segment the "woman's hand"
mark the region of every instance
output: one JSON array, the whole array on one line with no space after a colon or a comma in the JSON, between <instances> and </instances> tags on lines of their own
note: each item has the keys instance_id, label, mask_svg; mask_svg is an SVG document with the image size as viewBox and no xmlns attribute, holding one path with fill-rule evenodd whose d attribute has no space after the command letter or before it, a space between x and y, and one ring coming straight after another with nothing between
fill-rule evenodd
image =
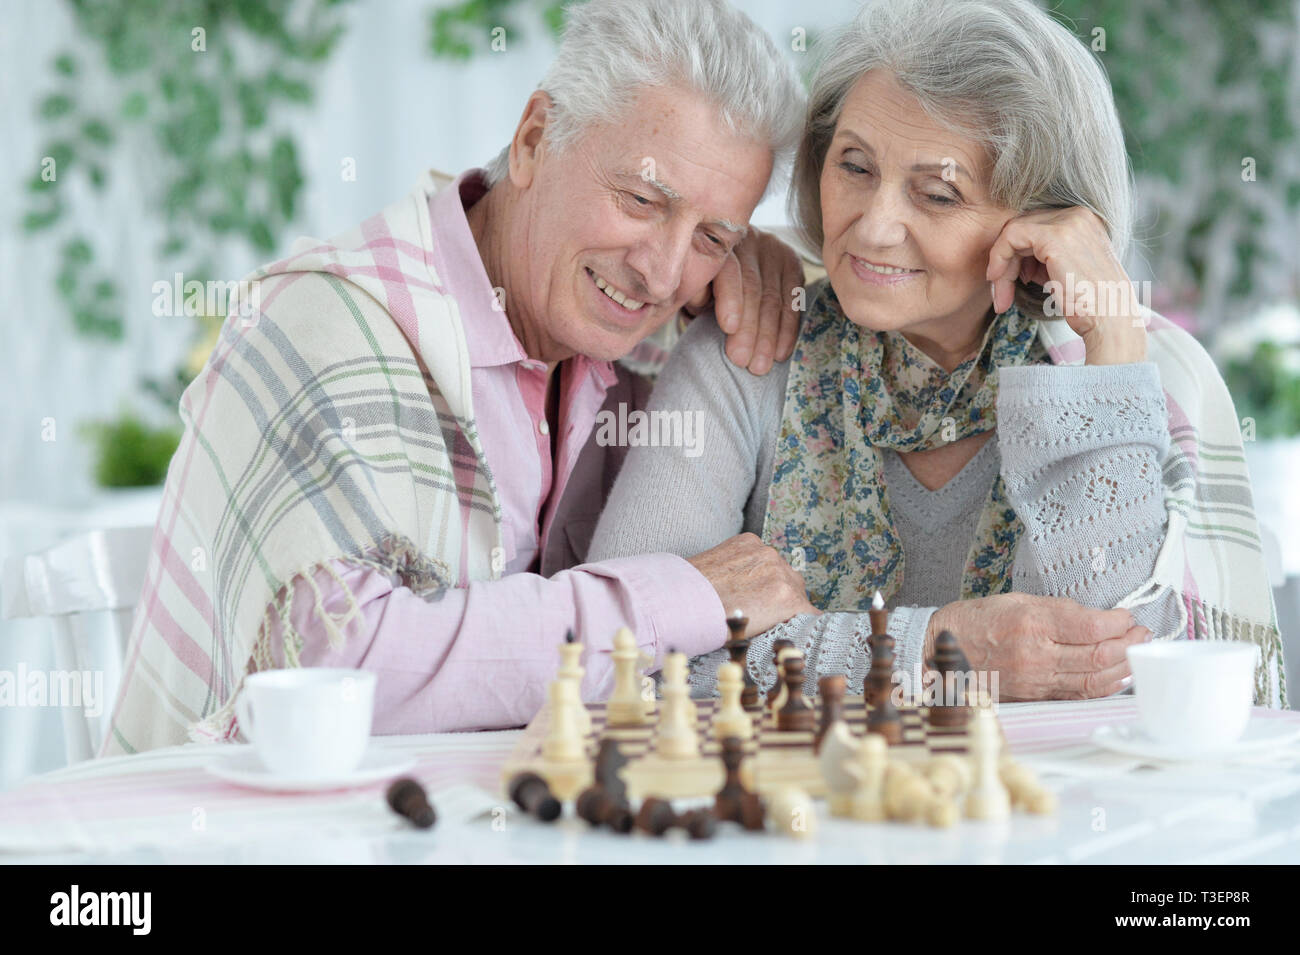
<instances>
[{"instance_id":1,"label":"woman's hand","mask_svg":"<svg viewBox=\"0 0 1300 955\"><path fill-rule=\"evenodd\" d=\"M791 357L797 337L800 317L793 304L793 290L804 283L803 266L797 254L773 235L752 228L729 256L715 279L697 299L687 304L683 310L692 317L713 305L719 327L727 334L726 354L732 362L756 375L766 374L776 361L783 361Z\"/></svg>"},{"instance_id":2,"label":"woman's hand","mask_svg":"<svg viewBox=\"0 0 1300 955\"><path fill-rule=\"evenodd\" d=\"M938 609L930 618L923 658L927 663L933 654L935 637L944 630L951 631L975 672L998 672L998 696L1001 701L1092 698L1110 695L1126 687L1132 679L1126 656L1126 647L1147 641L1151 631L1136 624L1127 609L1101 610L1087 608L1068 598L1037 596L1012 592L983 598L954 602Z\"/></svg>"},{"instance_id":3,"label":"woman's hand","mask_svg":"<svg viewBox=\"0 0 1300 955\"><path fill-rule=\"evenodd\" d=\"M1013 304L1016 279L1044 286L1051 296L1046 306L1048 316L1061 314L1086 345L1086 364L1116 364L1146 360L1146 333L1144 317L1133 285L1113 251L1105 226L1096 214L1082 206L1064 209L1037 210L1008 220L991 248L986 276L993 284L993 305L999 314Z\"/></svg>"}]
</instances>

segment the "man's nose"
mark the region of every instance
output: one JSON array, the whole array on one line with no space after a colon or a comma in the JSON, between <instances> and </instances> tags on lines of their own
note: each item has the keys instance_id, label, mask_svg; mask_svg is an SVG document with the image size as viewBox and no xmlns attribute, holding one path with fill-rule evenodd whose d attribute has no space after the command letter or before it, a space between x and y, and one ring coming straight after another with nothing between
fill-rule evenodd
<instances>
[{"instance_id":1,"label":"man's nose","mask_svg":"<svg viewBox=\"0 0 1300 955\"><path fill-rule=\"evenodd\" d=\"M672 299L680 286L687 257L689 253L692 233L684 229L664 227L635 245L628 257L627 262L638 274L651 300L657 303Z\"/></svg>"},{"instance_id":2,"label":"man's nose","mask_svg":"<svg viewBox=\"0 0 1300 955\"><path fill-rule=\"evenodd\" d=\"M908 207L906 198L898 188L882 185L866 194L863 198L857 222L854 228L855 236L864 249L875 248L887 248L901 245L906 240Z\"/></svg>"}]
</instances>

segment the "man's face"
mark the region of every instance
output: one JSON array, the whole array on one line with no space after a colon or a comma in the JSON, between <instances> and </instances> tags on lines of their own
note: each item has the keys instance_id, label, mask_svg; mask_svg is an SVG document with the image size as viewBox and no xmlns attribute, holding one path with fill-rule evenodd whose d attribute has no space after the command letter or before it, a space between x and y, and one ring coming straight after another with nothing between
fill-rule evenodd
<instances>
[{"instance_id":1,"label":"man's face","mask_svg":"<svg viewBox=\"0 0 1300 955\"><path fill-rule=\"evenodd\" d=\"M513 321L525 320L538 336L542 359L556 360L578 352L603 361L619 358L664 324L712 281L745 230L771 174L771 152L767 147L723 130L716 109L696 95L661 86L643 91L621 122L590 127L568 148L558 154L546 143L511 173L521 192L508 247L515 271L512 294L526 296L526 302L506 302L507 313L521 306L527 315L512 314Z\"/></svg>"}]
</instances>

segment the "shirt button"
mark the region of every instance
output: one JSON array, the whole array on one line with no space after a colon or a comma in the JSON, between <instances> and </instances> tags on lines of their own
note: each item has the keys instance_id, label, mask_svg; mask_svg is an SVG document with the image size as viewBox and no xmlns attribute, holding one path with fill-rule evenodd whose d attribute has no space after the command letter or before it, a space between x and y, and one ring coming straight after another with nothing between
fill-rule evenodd
<instances>
[{"instance_id":1,"label":"shirt button","mask_svg":"<svg viewBox=\"0 0 1300 955\"><path fill-rule=\"evenodd\" d=\"M538 430L543 435L549 435L549 425L547 419L541 419L538 424Z\"/></svg>"}]
</instances>

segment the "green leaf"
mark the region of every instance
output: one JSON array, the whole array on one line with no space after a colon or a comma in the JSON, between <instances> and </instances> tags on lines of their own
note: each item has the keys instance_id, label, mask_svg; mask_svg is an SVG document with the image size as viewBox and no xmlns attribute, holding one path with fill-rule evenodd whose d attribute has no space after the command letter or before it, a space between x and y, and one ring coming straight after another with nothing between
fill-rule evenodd
<instances>
[{"instance_id":1,"label":"green leaf","mask_svg":"<svg viewBox=\"0 0 1300 955\"><path fill-rule=\"evenodd\" d=\"M265 88L271 93L291 101L301 103L308 103L312 101L314 93L312 86L306 82L290 78L274 70L266 77Z\"/></svg>"},{"instance_id":2,"label":"green leaf","mask_svg":"<svg viewBox=\"0 0 1300 955\"><path fill-rule=\"evenodd\" d=\"M51 94L42 100L39 107L39 115L46 119L56 119L73 111L75 104L71 97L64 94Z\"/></svg>"},{"instance_id":3,"label":"green leaf","mask_svg":"<svg viewBox=\"0 0 1300 955\"><path fill-rule=\"evenodd\" d=\"M250 129L256 129L265 123L267 115L267 91L260 83L250 82L241 82L237 88L237 97L240 108L241 116L245 126Z\"/></svg>"},{"instance_id":4,"label":"green leaf","mask_svg":"<svg viewBox=\"0 0 1300 955\"><path fill-rule=\"evenodd\" d=\"M55 71L64 76L71 77L76 75L77 71L77 62L72 54L65 52L58 55L54 61L54 67Z\"/></svg>"},{"instance_id":5,"label":"green leaf","mask_svg":"<svg viewBox=\"0 0 1300 955\"><path fill-rule=\"evenodd\" d=\"M47 228L59 219L61 215L61 209L56 207L52 209L40 212L27 212L23 218L23 227L26 232L35 232Z\"/></svg>"},{"instance_id":6,"label":"green leaf","mask_svg":"<svg viewBox=\"0 0 1300 955\"><path fill-rule=\"evenodd\" d=\"M28 192L36 194L46 193L52 191L57 185L56 181L44 178L41 174L37 173L30 178L27 183L27 188Z\"/></svg>"},{"instance_id":7,"label":"green leaf","mask_svg":"<svg viewBox=\"0 0 1300 955\"><path fill-rule=\"evenodd\" d=\"M99 119L90 119L82 124L81 129L82 136L88 140L100 146L110 146L114 139L112 131L108 125Z\"/></svg>"},{"instance_id":8,"label":"green leaf","mask_svg":"<svg viewBox=\"0 0 1300 955\"><path fill-rule=\"evenodd\" d=\"M274 249L275 241L271 231L265 220L257 219L249 224L248 235L255 247L264 252L269 252Z\"/></svg>"},{"instance_id":9,"label":"green leaf","mask_svg":"<svg viewBox=\"0 0 1300 955\"><path fill-rule=\"evenodd\" d=\"M192 209L203 182L196 176L192 174L171 184L163 200L163 207L169 217L173 218L184 212Z\"/></svg>"},{"instance_id":10,"label":"green leaf","mask_svg":"<svg viewBox=\"0 0 1300 955\"><path fill-rule=\"evenodd\" d=\"M241 220L226 209L210 214L207 220L208 227L215 233L219 235L224 235L239 228Z\"/></svg>"},{"instance_id":11,"label":"green leaf","mask_svg":"<svg viewBox=\"0 0 1300 955\"><path fill-rule=\"evenodd\" d=\"M298 165L294 141L286 136L280 136L275 142L272 148L270 159L270 178L273 193L278 210L285 219L292 219L298 191L303 182Z\"/></svg>"},{"instance_id":12,"label":"green leaf","mask_svg":"<svg viewBox=\"0 0 1300 955\"><path fill-rule=\"evenodd\" d=\"M60 251L66 266L86 266L94 259L94 251L90 244L84 238L78 237L65 243Z\"/></svg>"},{"instance_id":13,"label":"green leaf","mask_svg":"<svg viewBox=\"0 0 1300 955\"><path fill-rule=\"evenodd\" d=\"M148 97L142 92L137 91L131 93L124 98L121 108L121 114L124 118L135 119L142 117L148 112Z\"/></svg>"}]
</instances>

